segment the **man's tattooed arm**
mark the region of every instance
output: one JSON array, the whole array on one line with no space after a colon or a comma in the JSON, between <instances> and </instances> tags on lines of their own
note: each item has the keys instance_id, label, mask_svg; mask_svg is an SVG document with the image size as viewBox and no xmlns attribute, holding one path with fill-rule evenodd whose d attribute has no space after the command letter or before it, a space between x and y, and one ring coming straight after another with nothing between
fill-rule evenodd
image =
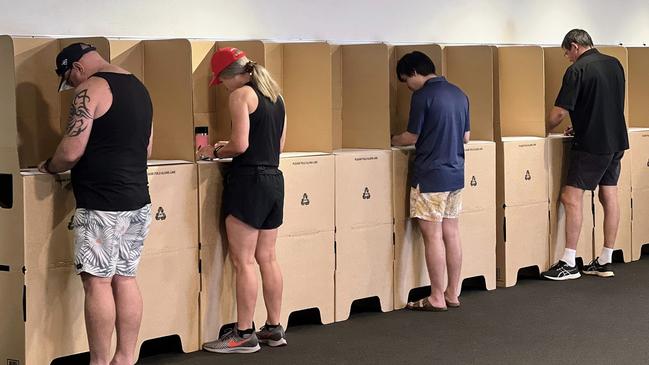
<instances>
[{"instance_id":1,"label":"man's tattooed arm","mask_svg":"<svg viewBox=\"0 0 649 365\"><path fill-rule=\"evenodd\" d=\"M79 135L87 129L88 119L92 120L93 119L88 109L88 104L90 101L90 97L88 96L87 89L84 89L77 93L72 102L65 135L69 137L75 137Z\"/></svg>"}]
</instances>

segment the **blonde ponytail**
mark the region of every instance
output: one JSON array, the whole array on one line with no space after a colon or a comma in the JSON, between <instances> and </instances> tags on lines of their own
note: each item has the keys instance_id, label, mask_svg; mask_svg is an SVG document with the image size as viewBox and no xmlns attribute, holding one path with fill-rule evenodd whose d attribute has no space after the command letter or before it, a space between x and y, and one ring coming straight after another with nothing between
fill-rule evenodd
<instances>
[{"instance_id":1,"label":"blonde ponytail","mask_svg":"<svg viewBox=\"0 0 649 365\"><path fill-rule=\"evenodd\" d=\"M252 81L262 94L270 99L274 104L280 95L281 90L280 90L279 86L271 76L269 72L262 66L256 63L252 63L252 72L251 77Z\"/></svg>"}]
</instances>

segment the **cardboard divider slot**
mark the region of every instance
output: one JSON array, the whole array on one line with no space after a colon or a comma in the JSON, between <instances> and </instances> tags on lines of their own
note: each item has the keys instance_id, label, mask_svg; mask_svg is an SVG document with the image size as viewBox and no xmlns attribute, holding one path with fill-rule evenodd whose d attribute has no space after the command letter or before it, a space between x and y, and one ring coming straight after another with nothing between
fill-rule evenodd
<instances>
[{"instance_id":1,"label":"cardboard divider slot","mask_svg":"<svg viewBox=\"0 0 649 365\"><path fill-rule=\"evenodd\" d=\"M0 174L0 208L7 209L11 209L13 206L13 174Z\"/></svg>"},{"instance_id":2,"label":"cardboard divider slot","mask_svg":"<svg viewBox=\"0 0 649 365\"><path fill-rule=\"evenodd\" d=\"M7 272L11 271L10 270L10 266L8 265L0 265L0 271Z\"/></svg>"}]
</instances>

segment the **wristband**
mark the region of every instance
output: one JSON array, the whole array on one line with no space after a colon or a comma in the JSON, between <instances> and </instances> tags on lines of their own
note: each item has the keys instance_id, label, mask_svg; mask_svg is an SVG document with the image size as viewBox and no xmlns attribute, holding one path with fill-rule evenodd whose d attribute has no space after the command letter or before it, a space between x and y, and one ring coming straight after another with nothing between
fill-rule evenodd
<instances>
[{"instance_id":1,"label":"wristband","mask_svg":"<svg viewBox=\"0 0 649 365\"><path fill-rule=\"evenodd\" d=\"M225 146L223 145L219 145L219 146L215 148L213 154L215 156L213 157L218 159L219 157L217 153L219 153L217 152Z\"/></svg>"},{"instance_id":2,"label":"wristband","mask_svg":"<svg viewBox=\"0 0 649 365\"><path fill-rule=\"evenodd\" d=\"M52 158L48 158L43 165L43 169L49 174L55 174L49 169L49 165L51 162Z\"/></svg>"}]
</instances>

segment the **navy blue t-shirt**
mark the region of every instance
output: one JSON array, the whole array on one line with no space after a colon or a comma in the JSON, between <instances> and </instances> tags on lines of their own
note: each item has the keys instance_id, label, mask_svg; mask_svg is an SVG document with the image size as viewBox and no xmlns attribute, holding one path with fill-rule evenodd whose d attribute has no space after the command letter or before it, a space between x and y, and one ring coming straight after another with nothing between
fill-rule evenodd
<instances>
[{"instance_id":1,"label":"navy blue t-shirt","mask_svg":"<svg viewBox=\"0 0 649 365\"><path fill-rule=\"evenodd\" d=\"M463 91L440 76L428 80L421 89L416 91L412 94L408 128L408 132L418 135L411 187L419 185L420 191L426 193L455 191L464 187L464 133L470 130L469 111L469 101Z\"/></svg>"}]
</instances>

